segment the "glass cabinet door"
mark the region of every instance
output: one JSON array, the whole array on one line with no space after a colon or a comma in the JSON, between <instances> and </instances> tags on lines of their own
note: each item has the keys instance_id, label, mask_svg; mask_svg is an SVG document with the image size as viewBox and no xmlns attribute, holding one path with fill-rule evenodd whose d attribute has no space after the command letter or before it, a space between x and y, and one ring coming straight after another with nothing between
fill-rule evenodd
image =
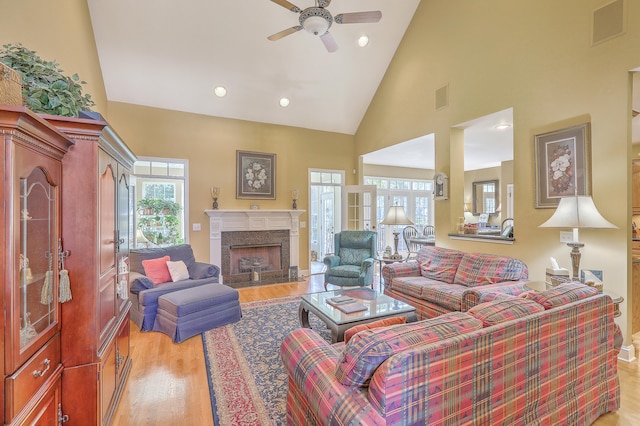
<instances>
[{"instance_id":1,"label":"glass cabinet door","mask_svg":"<svg viewBox=\"0 0 640 426\"><path fill-rule=\"evenodd\" d=\"M57 213L58 209L57 188L49 183L43 169L37 167L25 178L20 178L19 237L18 269L19 273L15 295L19 302L19 338L20 357L31 352L30 347L34 350L41 345L40 338L53 328L57 327L58 319L57 305L58 269Z\"/></svg>"}]
</instances>

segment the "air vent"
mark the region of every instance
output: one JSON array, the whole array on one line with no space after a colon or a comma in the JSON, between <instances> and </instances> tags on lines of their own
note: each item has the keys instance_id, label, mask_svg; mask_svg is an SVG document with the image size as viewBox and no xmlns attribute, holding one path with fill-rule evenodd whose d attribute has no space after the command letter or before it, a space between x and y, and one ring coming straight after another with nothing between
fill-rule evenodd
<instances>
[{"instance_id":1,"label":"air vent","mask_svg":"<svg viewBox=\"0 0 640 426\"><path fill-rule=\"evenodd\" d=\"M436 90L435 95L435 109L438 110L444 108L448 106L448 85L446 85Z\"/></svg>"},{"instance_id":2,"label":"air vent","mask_svg":"<svg viewBox=\"0 0 640 426\"><path fill-rule=\"evenodd\" d=\"M625 32L625 7L624 0L617 0L598 9L593 12L592 37L592 45L596 45L605 41L609 40L622 34Z\"/></svg>"}]
</instances>

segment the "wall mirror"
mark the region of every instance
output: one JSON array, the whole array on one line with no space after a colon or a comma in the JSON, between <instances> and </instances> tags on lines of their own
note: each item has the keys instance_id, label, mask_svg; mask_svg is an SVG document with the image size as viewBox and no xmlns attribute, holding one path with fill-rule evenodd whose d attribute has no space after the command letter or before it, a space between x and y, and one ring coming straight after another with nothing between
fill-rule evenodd
<instances>
[{"instance_id":1,"label":"wall mirror","mask_svg":"<svg viewBox=\"0 0 640 426\"><path fill-rule=\"evenodd\" d=\"M499 180L489 180L485 181L474 181L472 184L472 192L473 208L472 213L475 215L487 214L489 215L496 214L499 205Z\"/></svg>"}]
</instances>

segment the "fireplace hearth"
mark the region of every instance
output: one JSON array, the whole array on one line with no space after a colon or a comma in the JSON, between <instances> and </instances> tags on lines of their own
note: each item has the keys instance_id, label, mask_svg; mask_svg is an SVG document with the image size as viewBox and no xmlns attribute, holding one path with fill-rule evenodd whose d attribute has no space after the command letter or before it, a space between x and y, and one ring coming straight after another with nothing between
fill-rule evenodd
<instances>
[{"instance_id":1,"label":"fireplace hearth","mask_svg":"<svg viewBox=\"0 0 640 426\"><path fill-rule=\"evenodd\" d=\"M288 279L289 259L289 230L278 230L276 231L239 231L223 232L221 244L222 257L221 268L225 284L248 283L252 281L251 271L253 266L261 266L261 283L268 283L282 282L285 278Z\"/></svg>"}]
</instances>

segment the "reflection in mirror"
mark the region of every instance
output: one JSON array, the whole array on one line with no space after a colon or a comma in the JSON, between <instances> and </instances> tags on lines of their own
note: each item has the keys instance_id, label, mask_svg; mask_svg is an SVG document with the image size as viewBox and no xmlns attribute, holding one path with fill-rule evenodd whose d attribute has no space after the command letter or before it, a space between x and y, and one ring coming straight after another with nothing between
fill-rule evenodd
<instances>
[{"instance_id":1,"label":"reflection in mirror","mask_svg":"<svg viewBox=\"0 0 640 426\"><path fill-rule=\"evenodd\" d=\"M499 203L499 180L489 180L487 181L481 181L473 182L472 186L473 208L473 215L488 214L496 214Z\"/></svg>"}]
</instances>

